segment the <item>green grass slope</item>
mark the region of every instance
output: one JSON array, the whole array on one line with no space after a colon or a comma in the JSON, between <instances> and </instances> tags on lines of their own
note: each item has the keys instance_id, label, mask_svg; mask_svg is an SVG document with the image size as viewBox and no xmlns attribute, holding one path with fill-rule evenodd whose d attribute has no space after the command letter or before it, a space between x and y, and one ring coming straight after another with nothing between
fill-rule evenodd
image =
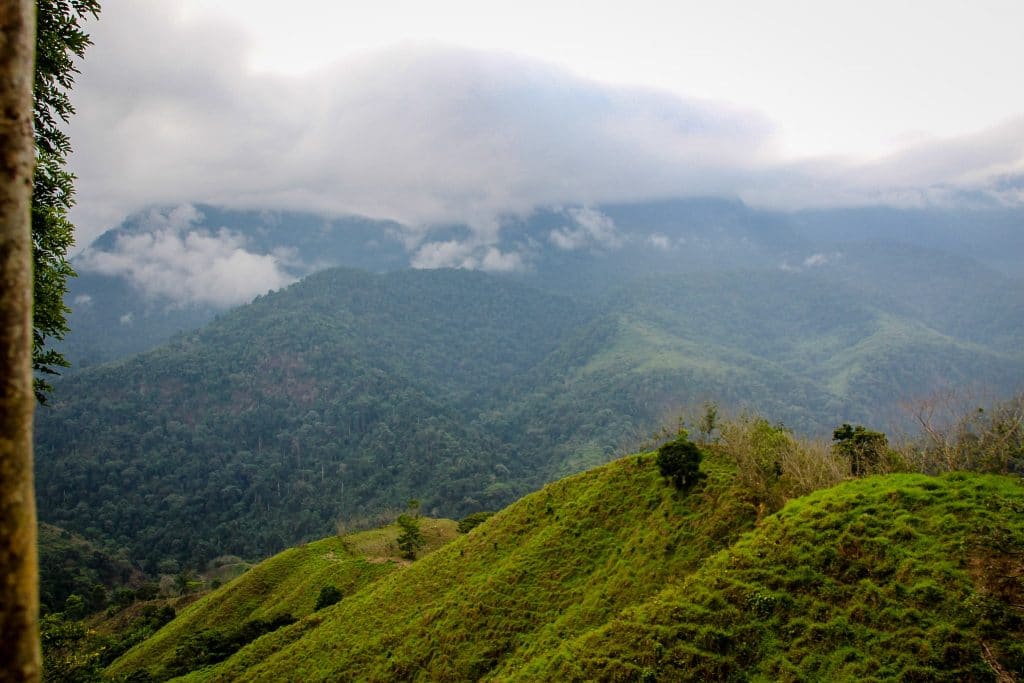
<instances>
[{"instance_id":1,"label":"green grass slope","mask_svg":"<svg viewBox=\"0 0 1024 683\"><path fill-rule=\"evenodd\" d=\"M166 666L194 633L288 610L300 620L254 639L222 661L190 668L187 681L280 680L617 680L850 680L1007 681L1024 673L1024 485L1019 478L959 473L936 477L902 474L856 480L791 501L779 512L761 519L736 483L733 466L718 454L704 458L707 481L689 493L678 492L659 475L652 453L625 458L549 485L498 513L478 527L411 564L373 565L366 556L386 559L393 546L385 530L326 540L280 554L192 607L109 669L115 678L145 667L159 678L189 670ZM330 581L342 588L343 600L313 613L318 588Z\"/></svg>"},{"instance_id":2,"label":"green grass slope","mask_svg":"<svg viewBox=\"0 0 1024 683\"><path fill-rule=\"evenodd\" d=\"M627 611L599 629L544 653L517 672L519 680L862 680L978 681L1019 679L1024 673L1024 491L1019 479L955 473L937 478L915 475L894 475L851 482L795 500L680 584Z\"/></svg>"},{"instance_id":3,"label":"green grass slope","mask_svg":"<svg viewBox=\"0 0 1024 683\"><path fill-rule=\"evenodd\" d=\"M465 680L512 674L516 666L604 623L626 607L644 600L664 586L684 579L709 556L727 546L754 523L755 510L736 495L731 468L722 462L709 462L707 485L689 494L680 494L659 475L652 455L629 457L550 485L503 510L465 536L291 626L258 639L221 664L193 673L190 680L402 680ZM122 660L114 670L126 673L129 669Z\"/></svg>"},{"instance_id":4,"label":"green grass slope","mask_svg":"<svg viewBox=\"0 0 1024 683\"><path fill-rule=\"evenodd\" d=\"M177 651L190 637L210 631L232 632L255 620L270 621L286 615L299 619L312 613L321 588L332 584L345 596L351 595L394 570L402 563L397 551L398 526L392 525L381 529L325 539L287 550L257 565L235 580L197 601L159 632L124 655L110 667L109 674L119 676L143 669L158 679L167 678L170 672L182 667L175 661ZM423 552L431 552L456 536L456 523L450 520L421 519L421 527L427 544Z\"/></svg>"}]
</instances>

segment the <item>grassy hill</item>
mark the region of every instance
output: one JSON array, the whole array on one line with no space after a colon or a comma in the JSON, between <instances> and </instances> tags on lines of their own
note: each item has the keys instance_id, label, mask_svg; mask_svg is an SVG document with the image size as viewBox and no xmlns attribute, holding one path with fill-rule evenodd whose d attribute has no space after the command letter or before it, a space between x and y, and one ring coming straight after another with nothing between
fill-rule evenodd
<instances>
[{"instance_id":1,"label":"grassy hill","mask_svg":"<svg viewBox=\"0 0 1024 683\"><path fill-rule=\"evenodd\" d=\"M648 676L668 680L996 680L999 673L1024 674L1024 515L1024 487L1019 479L956 473L938 477L891 475L846 483L793 501L729 549L713 557L693 576L616 617L602 628L565 643L520 669L520 680L633 680Z\"/></svg>"},{"instance_id":2,"label":"grassy hill","mask_svg":"<svg viewBox=\"0 0 1024 683\"><path fill-rule=\"evenodd\" d=\"M710 483L702 492L683 496L662 481L651 455L627 458L550 485L500 512L477 528L425 558L393 572L310 617L256 641L219 666L195 675L214 678L259 675L280 679L282 670L303 679L345 677L344 670L379 680L395 680L421 670L426 678L457 680L479 677L513 660L539 654L562 640L600 625L623 608L650 596L667 582L679 580L753 524L755 510L732 493L730 468L721 463L709 464ZM150 667L161 659L158 651L145 643L111 670L123 674L144 662ZM212 602L230 594L231 584L207 598Z\"/></svg>"},{"instance_id":3,"label":"grassy hill","mask_svg":"<svg viewBox=\"0 0 1024 683\"><path fill-rule=\"evenodd\" d=\"M679 492L660 476L652 453L625 458L551 484L513 504L471 531L414 563L365 579L365 560L343 539L331 539L283 553L206 598L113 665L109 674L126 675L141 668L166 676L173 653L201 628L238 628L258 607L237 596L251 593L258 577L275 577L258 609L268 612L288 604L299 621L257 638L220 663L194 669L185 680L758 680L995 680L998 674L1024 674L1024 489L1019 478L960 473L941 476L889 475L851 481L792 501L775 514L761 518L723 455L705 457L706 481L688 493ZM337 605L306 615L326 553L343 553L352 588Z\"/></svg>"},{"instance_id":4,"label":"grassy hill","mask_svg":"<svg viewBox=\"0 0 1024 683\"><path fill-rule=\"evenodd\" d=\"M210 658L210 643L226 638L253 624L286 624L313 614L321 590L329 586L337 589L342 596L350 596L407 563L398 552L397 539L400 531L396 524L380 529L325 539L287 550L259 564L218 590L201 598L155 635L121 657L109 670L112 675L145 667L158 677L188 672L198 659ZM422 518L420 524L426 543L419 556L425 556L453 539L457 534L455 521Z\"/></svg>"}]
</instances>

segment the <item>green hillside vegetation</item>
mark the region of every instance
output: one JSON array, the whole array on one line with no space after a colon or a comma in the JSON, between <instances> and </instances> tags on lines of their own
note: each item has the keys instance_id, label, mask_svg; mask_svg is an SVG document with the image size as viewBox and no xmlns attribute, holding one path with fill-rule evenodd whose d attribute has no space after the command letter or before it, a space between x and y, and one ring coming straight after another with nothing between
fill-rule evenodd
<instances>
[{"instance_id":1,"label":"green hillside vegetation","mask_svg":"<svg viewBox=\"0 0 1024 683\"><path fill-rule=\"evenodd\" d=\"M37 449L41 515L127 550L151 572L166 557L194 567L225 553L250 558L265 556L305 538L324 536L340 518L357 523L420 497L425 512L457 514L501 507L537 485L539 451L517 452L471 419L498 400L484 395L548 355L579 318L578 306L568 300L475 273L448 271L412 272L383 276L333 269L222 317L204 330L151 353L67 379L51 409L40 415Z\"/></svg>"},{"instance_id":2,"label":"green hillside vegetation","mask_svg":"<svg viewBox=\"0 0 1024 683\"><path fill-rule=\"evenodd\" d=\"M144 581L142 573L129 562L127 558L115 556L78 535L46 523L40 523L38 531L39 562L42 569L40 591L41 612L45 613L65 610L69 596L76 595L81 602L81 609L90 612L105 607L112 593L120 589L138 588Z\"/></svg>"},{"instance_id":3,"label":"green hillside vegetation","mask_svg":"<svg viewBox=\"0 0 1024 683\"><path fill-rule=\"evenodd\" d=\"M397 543L400 531L396 524L376 530L330 538L289 549L257 565L235 580L195 602L166 627L118 660L110 670L111 674L145 668L154 676L161 679L173 674L185 673L198 662L211 659L213 645L228 640L256 624L268 630L275 630L315 612L318 597L325 587L334 587L343 600L390 573L403 564ZM425 556L453 539L458 533L455 521L420 518L418 522L426 542L421 554Z\"/></svg>"},{"instance_id":4,"label":"green hillside vegetation","mask_svg":"<svg viewBox=\"0 0 1024 683\"><path fill-rule=\"evenodd\" d=\"M380 540L395 529L329 539L282 553L201 601L106 671L117 678L144 669L158 680L190 669L186 680L480 680L981 680L1024 674L1024 490L1020 477L949 471L939 476L895 473L850 480L854 455L862 472L908 469L940 470L966 464L1001 473L1024 469L1024 427L1020 399L949 427L949 453L926 441L893 449L879 432L843 426L833 446L795 438L787 429L756 417L732 419L700 431L709 441L699 476L676 483L662 472L670 449L627 457L551 484L493 515L431 554L367 578L367 548L395 552L395 542ZM239 632L255 618L271 620L287 608L296 620L247 641L220 661L195 656L194 644L206 631ZM356 578L337 603L312 611L323 584L324 555L344 551Z\"/></svg>"},{"instance_id":5,"label":"green hillside vegetation","mask_svg":"<svg viewBox=\"0 0 1024 683\"><path fill-rule=\"evenodd\" d=\"M794 500L729 549L710 559L699 571L595 631L568 642L520 668L515 678L522 680L926 680L930 681L1013 680L1024 674L1024 491L1020 479L954 472L943 476L891 475L850 482Z\"/></svg>"},{"instance_id":6,"label":"green hillside vegetation","mask_svg":"<svg viewBox=\"0 0 1024 683\"><path fill-rule=\"evenodd\" d=\"M997 393L1018 390L1024 374L1021 351L991 349L928 326L881 295L864 293L813 274L773 270L649 277L584 301L537 290L515 280L466 271L404 271L381 275L335 268L240 308L158 350L65 379L37 420L38 477L40 518L91 538L154 575L165 560L198 572L210 559L229 553L250 561L331 532L340 518L351 528L365 528L412 497L422 500L424 513L455 518L502 507L551 480L601 464L635 448L665 417L710 399L739 408L755 406L803 433L823 433L846 421L889 427L897 403L956 379L989 386Z\"/></svg>"},{"instance_id":7,"label":"green hillside vegetation","mask_svg":"<svg viewBox=\"0 0 1024 683\"><path fill-rule=\"evenodd\" d=\"M73 609L46 615L41 621L41 635L43 659L43 681L58 683L100 681L102 670L135 645L149 638L175 617L176 613L196 599L198 595L193 593L174 597L136 600L120 610L112 605L107 611L93 614L83 619L79 611Z\"/></svg>"},{"instance_id":8,"label":"green hillside vegetation","mask_svg":"<svg viewBox=\"0 0 1024 683\"><path fill-rule=\"evenodd\" d=\"M844 419L876 423L893 421L899 402L953 386L983 386L1016 392L1024 375L1024 359L1018 346L984 345L933 328L925 318L943 328L961 332L963 328L931 311L916 316L907 305L879 292L865 293L851 285L839 286L822 275L776 271L720 273L642 279L621 290L611 299L622 312L622 335L614 346L618 357L628 359L661 380L689 387L715 386L718 377L734 378L712 397L724 405L755 408L805 432L817 432ZM1012 310L1000 326L1019 330L1020 323Z\"/></svg>"},{"instance_id":9,"label":"green hillside vegetation","mask_svg":"<svg viewBox=\"0 0 1024 683\"><path fill-rule=\"evenodd\" d=\"M791 213L769 212L749 207L738 201L701 197L595 207L613 221L620 243L570 251L550 246L551 231L564 229L571 220L564 207L539 208L527 217L503 216L499 247L502 252L523 254L526 267L513 278L558 293L593 299L639 277L689 275L699 280L716 272L776 268L812 273L872 300L884 300L883 308L920 321L942 333L1012 353L1017 351L1024 304L1019 254L1024 250L1019 228L1024 214L1020 209L986 207L973 210L896 210L876 207ZM127 277L98 273L90 255L117 252L119 238L154 234L173 207L146 209L100 237L71 262L80 276L70 281L71 333L60 347L72 362L69 372L157 347L179 331L196 329L214 318L219 309L210 303L181 301L145 292ZM189 234L206 235L226 230L240 238L248 252L275 256L280 269L298 278L328 266L343 266L381 273L409 268L410 253L400 239L409 226L352 216L331 218L304 213L229 209L195 204L198 214ZM468 233L464 226L452 226L435 238L463 240Z\"/></svg>"},{"instance_id":10,"label":"green hillside vegetation","mask_svg":"<svg viewBox=\"0 0 1024 683\"><path fill-rule=\"evenodd\" d=\"M347 595L338 603L257 641L218 666L197 672L193 677L230 679L238 676L295 677L306 680L352 675L387 681L418 674L432 679L467 680L501 669L505 663L545 651L564 639L600 625L626 606L635 603L693 571L705 557L726 546L754 523L755 509L731 490L732 470L722 462L708 463L709 484L699 492L683 495L664 482L651 455L626 458L548 486L500 512L440 550ZM174 648L145 643L113 666L110 673L124 674L141 665L151 667ZM153 639L165 644L173 631L180 636L190 629L177 630L178 619ZM211 602L227 596L226 587L208 597ZM227 623L238 623L238 618L222 615Z\"/></svg>"}]
</instances>

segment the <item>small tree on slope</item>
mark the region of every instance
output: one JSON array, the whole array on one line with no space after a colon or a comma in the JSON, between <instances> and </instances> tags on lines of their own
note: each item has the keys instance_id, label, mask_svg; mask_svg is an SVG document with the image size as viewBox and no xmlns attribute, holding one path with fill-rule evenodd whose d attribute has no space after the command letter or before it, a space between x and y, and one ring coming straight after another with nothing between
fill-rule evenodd
<instances>
[{"instance_id":1,"label":"small tree on slope","mask_svg":"<svg viewBox=\"0 0 1024 683\"><path fill-rule=\"evenodd\" d=\"M417 519L407 514L403 514L398 517L397 522L402 530L397 540L400 549L404 558L410 560L415 560L417 551L425 545L425 541Z\"/></svg>"},{"instance_id":2,"label":"small tree on slope","mask_svg":"<svg viewBox=\"0 0 1024 683\"><path fill-rule=\"evenodd\" d=\"M688 439L685 433L676 439L665 444L659 448L656 461L658 465L660 473L670 479L677 489L687 491L707 476L699 470L702 457L699 447Z\"/></svg>"}]
</instances>

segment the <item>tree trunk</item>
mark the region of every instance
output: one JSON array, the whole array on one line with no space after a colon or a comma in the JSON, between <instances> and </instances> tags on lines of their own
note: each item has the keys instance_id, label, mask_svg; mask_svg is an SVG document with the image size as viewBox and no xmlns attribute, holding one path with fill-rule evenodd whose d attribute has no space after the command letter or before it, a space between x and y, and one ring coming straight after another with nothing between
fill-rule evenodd
<instances>
[{"instance_id":1,"label":"tree trunk","mask_svg":"<svg viewBox=\"0 0 1024 683\"><path fill-rule=\"evenodd\" d=\"M0 398L0 681L39 681L41 672L38 626L38 583L35 504L32 468L32 421L35 400L32 383L32 282L30 208L35 151L32 126L33 114L32 100L35 21L35 7L32 0L0 0L0 183Z\"/></svg>"}]
</instances>

